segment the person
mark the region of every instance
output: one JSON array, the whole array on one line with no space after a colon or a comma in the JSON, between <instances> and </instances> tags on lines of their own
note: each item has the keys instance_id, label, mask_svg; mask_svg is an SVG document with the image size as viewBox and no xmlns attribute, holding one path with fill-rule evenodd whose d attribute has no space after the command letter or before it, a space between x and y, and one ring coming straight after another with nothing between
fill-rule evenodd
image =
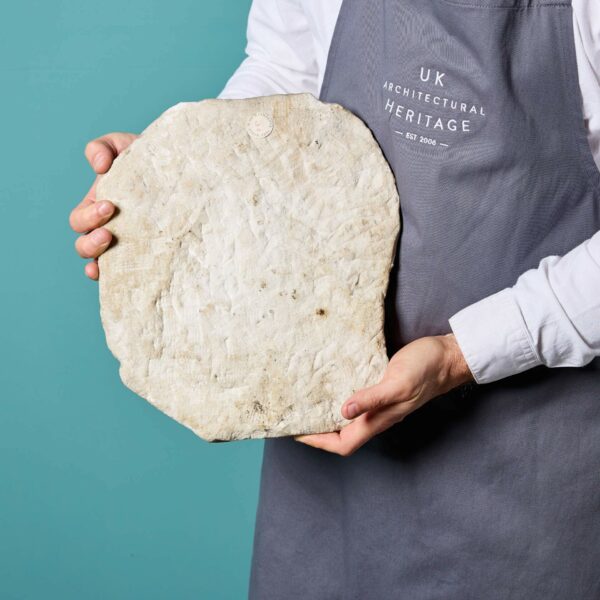
<instances>
[{"instance_id":1,"label":"person","mask_svg":"<svg viewBox=\"0 0 600 600\"><path fill-rule=\"evenodd\" d=\"M371 599L600 599L600 263L600 3L591 0L253 0L248 25L247 56L220 94L221 99L304 91L347 107L369 125L395 174L400 197L403 227L386 299L386 340L391 361L382 381L347 398L341 412L354 421L339 432L265 440L250 586L250 598ZM80 255L95 260L112 242L104 225L115 212L109 199L95 199L95 184L70 217ZM97 174L106 173L115 157L136 138L132 133L113 133L88 143L85 154ZM92 280L100 276L96 260L84 266Z\"/></svg>"}]
</instances>

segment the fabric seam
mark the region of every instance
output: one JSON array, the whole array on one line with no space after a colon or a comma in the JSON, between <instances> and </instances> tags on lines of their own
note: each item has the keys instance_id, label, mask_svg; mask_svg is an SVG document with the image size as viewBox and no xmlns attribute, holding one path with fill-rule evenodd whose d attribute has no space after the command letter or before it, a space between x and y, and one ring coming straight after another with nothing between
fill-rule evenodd
<instances>
[{"instance_id":1,"label":"fabric seam","mask_svg":"<svg viewBox=\"0 0 600 600\"><path fill-rule=\"evenodd\" d=\"M597 166L590 146L584 124L583 102L580 85L575 50L572 7L570 6L568 27L559 27L559 40L562 58L562 72L566 85L576 91L567 94L568 112L572 112L576 116L574 125L571 130L577 153L580 157L583 164L582 166L588 181L595 189L596 195L600 194L600 171ZM569 41L565 39L566 32L572 37Z\"/></svg>"},{"instance_id":2,"label":"fabric seam","mask_svg":"<svg viewBox=\"0 0 600 600\"><path fill-rule=\"evenodd\" d=\"M328 93L329 89L332 68L337 61L337 56L339 45L340 32L345 20L345 16L347 12L346 8L349 0L343 0L337 18L326 62L326 66L322 84L320 89L318 98L324 102L324 96Z\"/></svg>"},{"instance_id":3,"label":"fabric seam","mask_svg":"<svg viewBox=\"0 0 600 600\"><path fill-rule=\"evenodd\" d=\"M526 6L512 6L500 4L491 4L485 5L480 3L470 2L462 2L459 0L440 0L446 4L459 7L471 8L475 8L484 10L489 9L494 9L516 11L524 11L532 8L551 7L571 7L571 2L563 2L549 3L539 2L530 4Z\"/></svg>"}]
</instances>

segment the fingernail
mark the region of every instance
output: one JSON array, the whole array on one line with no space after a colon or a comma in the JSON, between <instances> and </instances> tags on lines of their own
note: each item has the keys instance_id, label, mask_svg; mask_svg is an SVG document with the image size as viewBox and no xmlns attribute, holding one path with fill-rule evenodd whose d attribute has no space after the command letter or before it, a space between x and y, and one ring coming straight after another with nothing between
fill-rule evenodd
<instances>
[{"instance_id":1,"label":"fingernail","mask_svg":"<svg viewBox=\"0 0 600 600\"><path fill-rule=\"evenodd\" d=\"M99 152L101 153L96 154L92 161L94 168L99 168L102 164L104 161L104 157L103 153Z\"/></svg>"},{"instance_id":2,"label":"fingernail","mask_svg":"<svg viewBox=\"0 0 600 600\"><path fill-rule=\"evenodd\" d=\"M98 211L99 215L103 216L107 216L111 213L113 209L112 205L108 202L101 202L98 207Z\"/></svg>"},{"instance_id":3,"label":"fingernail","mask_svg":"<svg viewBox=\"0 0 600 600\"><path fill-rule=\"evenodd\" d=\"M356 403L351 403L347 405L346 410L349 419L355 418L359 412L358 407Z\"/></svg>"},{"instance_id":4,"label":"fingernail","mask_svg":"<svg viewBox=\"0 0 600 600\"><path fill-rule=\"evenodd\" d=\"M92 239L93 242L99 245L105 244L109 241L107 237L106 232L100 229L94 231L91 235Z\"/></svg>"}]
</instances>

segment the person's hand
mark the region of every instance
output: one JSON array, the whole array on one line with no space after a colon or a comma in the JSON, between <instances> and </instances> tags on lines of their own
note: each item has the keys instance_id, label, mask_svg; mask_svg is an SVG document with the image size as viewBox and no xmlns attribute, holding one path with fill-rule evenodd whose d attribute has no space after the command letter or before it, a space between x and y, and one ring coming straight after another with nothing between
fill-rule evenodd
<instances>
[{"instance_id":1,"label":"person's hand","mask_svg":"<svg viewBox=\"0 0 600 600\"><path fill-rule=\"evenodd\" d=\"M97 258L107 249L112 239L111 233L106 229L101 227L114 215L115 207L110 201L103 199L96 200L96 187L98 176L95 181L84 198L71 212L69 221L71 227L75 232L83 234L78 237L75 243L76 250L81 257L94 259L85 265L85 275L96 281L99 277ZM110 133L88 143L85 149L85 156L97 175L105 173L109 170L115 158L129 146L139 136L131 133Z\"/></svg>"},{"instance_id":2,"label":"person's hand","mask_svg":"<svg viewBox=\"0 0 600 600\"><path fill-rule=\"evenodd\" d=\"M430 400L458 386L473 380L472 375L453 334L425 337L409 343L395 354L391 359L382 380L379 384L359 390L344 402L341 411L344 418L355 420L336 432L295 436L296 441L344 456L349 456L375 435L387 429Z\"/></svg>"}]
</instances>

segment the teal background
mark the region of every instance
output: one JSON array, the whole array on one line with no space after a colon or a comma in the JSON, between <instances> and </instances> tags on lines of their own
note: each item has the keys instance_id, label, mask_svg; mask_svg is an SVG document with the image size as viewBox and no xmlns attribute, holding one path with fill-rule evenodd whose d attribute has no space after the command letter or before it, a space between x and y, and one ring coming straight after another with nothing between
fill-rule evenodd
<instances>
[{"instance_id":1,"label":"teal background","mask_svg":"<svg viewBox=\"0 0 600 600\"><path fill-rule=\"evenodd\" d=\"M0 27L0 104L2 119L0 143L0 286L0 599L239 599L246 597L262 447L260 441L209 445L129 391L119 381L117 363L106 347L98 313L97 285L83 276L84 261L73 252L75 235L68 227L68 214L94 180L82 153L87 140L114 130L139 132L171 104L216 96L244 56L246 18L251 0L139 0L91 2L87 0L24 0L3 5Z\"/></svg>"}]
</instances>

